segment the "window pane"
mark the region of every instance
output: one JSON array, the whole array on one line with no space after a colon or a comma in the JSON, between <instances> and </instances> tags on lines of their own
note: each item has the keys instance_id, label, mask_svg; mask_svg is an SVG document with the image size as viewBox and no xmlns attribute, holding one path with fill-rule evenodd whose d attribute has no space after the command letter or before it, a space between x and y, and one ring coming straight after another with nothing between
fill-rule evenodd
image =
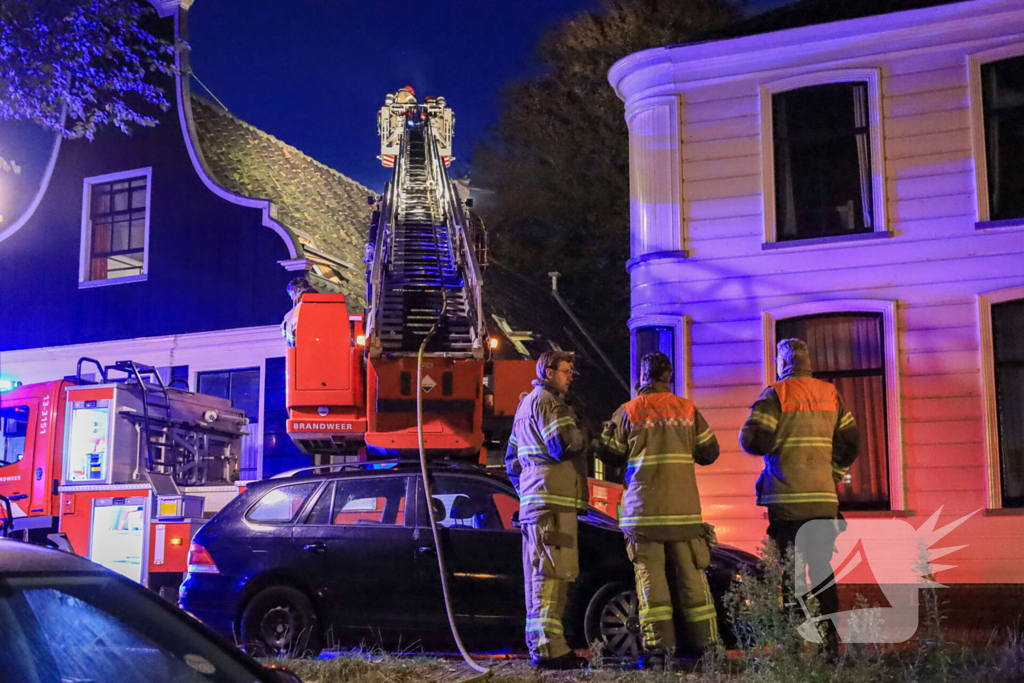
<instances>
[{"instance_id":1,"label":"window pane","mask_svg":"<svg viewBox=\"0 0 1024 683\"><path fill-rule=\"evenodd\" d=\"M1024 300L993 305L992 312L997 410L1003 502L1004 507L1024 507Z\"/></svg>"},{"instance_id":2,"label":"window pane","mask_svg":"<svg viewBox=\"0 0 1024 683\"><path fill-rule=\"evenodd\" d=\"M879 313L854 315L832 315L785 319L776 322L776 339L796 338L807 341L814 377L834 383L853 416L860 432L860 452L848 475L837 487L842 509L889 509L889 498L885 377L882 317Z\"/></svg>"},{"instance_id":3,"label":"window pane","mask_svg":"<svg viewBox=\"0 0 1024 683\"><path fill-rule=\"evenodd\" d=\"M28 406L5 406L0 411L0 467L20 461L24 455L28 421Z\"/></svg>"},{"instance_id":4,"label":"window pane","mask_svg":"<svg viewBox=\"0 0 1024 683\"><path fill-rule=\"evenodd\" d=\"M142 275L145 253L145 223L147 215L145 197L147 179L143 177L116 182L91 185L92 204L90 209L91 237L88 271L90 280L102 280ZM130 254L111 256L110 252L135 252Z\"/></svg>"},{"instance_id":5,"label":"window pane","mask_svg":"<svg viewBox=\"0 0 1024 683\"><path fill-rule=\"evenodd\" d=\"M110 251L111 237L111 227L110 223L104 222L94 223L92 227L92 245L93 253L105 253Z\"/></svg>"},{"instance_id":6,"label":"window pane","mask_svg":"<svg viewBox=\"0 0 1024 683\"><path fill-rule=\"evenodd\" d=\"M884 367L884 353L882 339L882 315L843 315L797 318L780 320L777 324L777 340L792 338L802 339L808 343L813 368L816 374L838 371L880 369Z\"/></svg>"},{"instance_id":7,"label":"window pane","mask_svg":"<svg viewBox=\"0 0 1024 683\"><path fill-rule=\"evenodd\" d=\"M999 220L1024 216L1024 164L1020 163L1024 155L1024 57L1017 57L981 65L981 72L988 179L990 220Z\"/></svg>"},{"instance_id":8,"label":"window pane","mask_svg":"<svg viewBox=\"0 0 1024 683\"><path fill-rule=\"evenodd\" d=\"M133 219L131 222L131 232L129 248L133 250L140 250L144 249L145 229L144 219Z\"/></svg>"},{"instance_id":9,"label":"window pane","mask_svg":"<svg viewBox=\"0 0 1024 683\"><path fill-rule=\"evenodd\" d=\"M404 525L405 519L406 477L386 477L377 479L353 479L337 481L334 505L334 525Z\"/></svg>"},{"instance_id":10,"label":"window pane","mask_svg":"<svg viewBox=\"0 0 1024 683\"><path fill-rule=\"evenodd\" d=\"M258 522L286 522L291 520L302 506L308 496L320 485L316 481L279 487L267 493L249 512L248 519Z\"/></svg>"},{"instance_id":11,"label":"window pane","mask_svg":"<svg viewBox=\"0 0 1024 683\"><path fill-rule=\"evenodd\" d=\"M93 201L92 212L93 216L110 213L110 196L108 192L101 191L97 188L94 188L92 197Z\"/></svg>"},{"instance_id":12,"label":"window pane","mask_svg":"<svg viewBox=\"0 0 1024 683\"><path fill-rule=\"evenodd\" d=\"M247 369L249 370L232 371L231 376L231 400L234 407L245 412L251 423L259 422L259 391L260 373L259 369Z\"/></svg>"},{"instance_id":13,"label":"window pane","mask_svg":"<svg viewBox=\"0 0 1024 683\"><path fill-rule=\"evenodd\" d=\"M113 227L111 251L124 251L128 249L129 241L129 221L118 220L114 222Z\"/></svg>"},{"instance_id":14,"label":"window pane","mask_svg":"<svg viewBox=\"0 0 1024 683\"><path fill-rule=\"evenodd\" d=\"M674 328L669 326L650 326L636 329L636 373L637 381L640 382L640 360L648 353L658 351L668 356L675 367L674 346Z\"/></svg>"},{"instance_id":15,"label":"window pane","mask_svg":"<svg viewBox=\"0 0 1024 683\"><path fill-rule=\"evenodd\" d=\"M436 477L431 491L434 502L435 517L440 525L449 528L458 528L500 530L504 528L511 528L511 515L518 507L518 501L485 484L465 478L440 475ZM420 520L421 525L426 524L429 518L424 512ZM504 509L499 510L497 497L500 496Z\"/></svg>"},{"instance_id":16,"label":"window pane","mask_svg":"<svg viewBox=\"0 0 1024 683\"><path fill-rule=\"evenodd\" d=\"M198 379L198 392L204 394L217 397L230 399L230 372L212 372L208 373L200 373Z\"/></svg>"},{"instance_id":17,"label":"window pane","mask_svg":"<svg viewBox=\"0 0 1024 683\"><path fill-rule=\"evenodd\" d=\"M132 208L146 207L146 191L144 187L140 189L133 190L131 194L131 204Z\"/></svg>"},{"instance_id":18,"label":"window pane","mask_svg":"<svg viewBox=\"0 0 1024 683\"><path fill-rule=\"evenodd\" d=\"M774 94L772 98L775 171L775 188L777 240L784 240L867 232L873 230L869 118L866 83L842 83L815 86Z\"/></svg>"},{"instance_id":19,"label":"window pane","mask_svg":"<svg viewBox=\"0 0 1024 683\"><path fill-rule=\"evenodd\" d=\"M106 576L88 577L51 575L40 578L0 578L0 613L4 614L4 627L0 632L0 651L3 655L0 678L5 681L46 682L68 681L116 683L134 683L172 681L176 683L252 683L254 676L217 645L166 609L123 582Z\"/></svg>"},{"instance_id":20,"label":"window pane","mask_svg":"<svg viewBox=\"0 0 1024 683\"><path fill-rule=\"evenodd\" d=\"M334 484L332 483L326 486L311 510L304 523L310 525L326 525L330 524L330 516L332 500L334 495Z\"/></svg>"}]
</instances>

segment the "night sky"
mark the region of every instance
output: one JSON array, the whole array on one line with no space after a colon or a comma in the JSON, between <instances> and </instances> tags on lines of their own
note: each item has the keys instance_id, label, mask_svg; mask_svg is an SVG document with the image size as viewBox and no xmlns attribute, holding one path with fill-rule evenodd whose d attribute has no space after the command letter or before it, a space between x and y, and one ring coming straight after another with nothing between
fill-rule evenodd
<instances>
[{"instance_id":1,"label":"night sky","mask_svg":"<svg viewBox=\"0 0 1024 683\"><path fill-rule=\"evenodd\" d=\"M467 162L474 145L499 118L499 87L511 80L527 78L538 68L532 58L537 39L559 22L583 10L600 7L599 0L428 0L306 0L286 3L275 0L218 1L196 0L188 13L193 72L234 115L300 149L317 160L379 191L391 173L376 160L379 148L375 117L386 93L410 84L418 95L444 95L456 116L455 156ZM752 0L751 10L761 10L783 4L788 0ZM195 82L194 92L204 93Z\"/></svg>"},{"instance_id":2,"label":"night sky","mask_svg":"<svg viewBox=\"0 0 1024 683\"><path fill-rule=\"evenodd\" d=\"M540 68L532 57L539 38L548 30L581 11L600 8L600 0L430 0L421 3L410 0L195 0L189 12L189 38L194 75L236 116L294 146L319 161L379 192L391 173L376 160L379 149L375 118L386 94L411 84L419 95L444 95L456 114L453 174L465 171L475 145L498 120L500 87L536 74ZM0 122L0 154L16 160L23 168L22 175L0 173L0 228L14 221L35 193L52 144L52 135L30 123ZM792 0L748 0L750 14L787 3ZM210 96L193 80L193 92Z\"/></svg>"}]
</instances>

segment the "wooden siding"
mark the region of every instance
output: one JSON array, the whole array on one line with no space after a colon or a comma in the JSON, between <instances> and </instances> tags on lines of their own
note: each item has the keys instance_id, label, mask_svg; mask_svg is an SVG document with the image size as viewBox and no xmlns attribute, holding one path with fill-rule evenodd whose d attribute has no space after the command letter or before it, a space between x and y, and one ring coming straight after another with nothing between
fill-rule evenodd
<instances>
[{"instance_id":1,"label":"wooden siding","mask_svg":"<svg viewBox=\"0 0 1024 683\"><path fill-rule=\"evenodd\" d=\"M764 83L817 70L812 59L791 67L700 86L692 81L679 88L680 134L683 184L682 231L689 258L663 258L640 263L632 269L632 315L689 315L691 319L692 397L719 437L723 454L716 464L698 471L703 508L722 540L755 551L767 526L764 510L753 505L754 487L762 462L738 449L738 432L764 384L763 312L786 305L841 299L896 299L902 417L902 452L889 455L902 458L908 513L915 528L941 506L941 524L987 506L987 467L977 294L1024 284L1024 230L976 231L977 212L966 43L915 52L873 50L871 55L843 54L830 46L821 70L879 68L889 238L764 250L759 88ZM939 545L969 545L948 559L958 567L939 575L944 582L1024 582L1024 516L987 516L980 511ZM968 47L973 52L1024 38L1024 32L987 39L975 32Z\"/></svg>"},{"instance_id":2,"label":"wooden siding","mask_svg":"<svg viewBox=\"0 0 1024 683\"><path fill-rule=\"evenodd\" d=\"M30 349L84 343L240 328L278 323L291 305L284 288L293 275L277 264L290 256L281 236L262 225L261 210L233 204L209 192L195 172L187 153L175 107L159 116L159 126L137 130L129 137L115 130L99 132L94 140L64 141L51 180L38 208L20 230L0 243L0 317L6 323L0 336L0 350ZM148 279L142 282L120 283L81 289L78 282L82 213L83 178L144 167L152 167Z\"/></svg>"}]
</instances>

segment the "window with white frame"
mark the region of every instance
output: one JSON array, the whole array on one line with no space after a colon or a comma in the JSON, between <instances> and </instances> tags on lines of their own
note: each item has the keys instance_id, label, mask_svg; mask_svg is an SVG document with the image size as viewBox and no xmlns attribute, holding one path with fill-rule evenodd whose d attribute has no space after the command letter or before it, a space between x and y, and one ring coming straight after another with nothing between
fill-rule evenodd
<instances>
[{"instance_id":1,"label":"window with white frame","mask_svg":"<svg viewBox=\"0 0 1024 683\"><path fill-rule=\"evenodd\" d=\"M1003 507L1024 507L1024 299L992 304L991 311L993 353L1001 496Z\"/></svg>"},{"instance_id":2,"label":"window with white frame","mask_svg":"<svg viewBox=\"0 0 1024 683\"><path fill-rule=\"evenodd\" d=\"M771 94L771 117L773 153L775 240L782 241L838 236L875 232L879 219L875 210L870 110L869 105L869 84L866 80L808 86Z\"/></svg>"},{"instance_id":3,"label":"window with white frame","mask_svg":"<svg viewBox=\"0 0 1024 683\"><path fill-rule=\"evenodd\" d=\"M151 175L149 168L86 179L84 191L82 257L80 281L84 283L112 283L126 278L139 279L146 275L148 262L147 258Z\"/></svg>"},{"instance_id":4,"label":"window with white frame","mask_svg":"<svg viewBox=\"0 0 1024 683\"><path fill-rule=\"evenodd\" d=\"M675 368L675 331L673 327L657 325L637 328L635 333L636 343L636 366L635 370L638 383L640 378L640 361L647 354L653 352L660 352L666 355L672 362Z\"/></svg>"},{"instance_id":5,"label":"window with white frame","mask_svg":"<svg viewBox=\"0 0 1024 683\"><path fill-rule=\"evenodd\" d=\"M980 64L980 73L987 180L988 220L992 221L1019 218L1024 218L1024 113L1024 55Z\"/></svg>"},{"instance_id":6,"label":"window with white frame","mask_svg":"<svg viewBox=\"0 0 1024 683\"><path fill-rule=\"evenodd\" d=\"M886 376L883 319L880 313L855 313L815 315L776 320L776 340L791 338L802 339L808 344L814 377L834 384L853 415L860 432L860 454L848 473L837 486L842 508L850 510L889 509L890 503Z\"/></svg>"}]
</instances>

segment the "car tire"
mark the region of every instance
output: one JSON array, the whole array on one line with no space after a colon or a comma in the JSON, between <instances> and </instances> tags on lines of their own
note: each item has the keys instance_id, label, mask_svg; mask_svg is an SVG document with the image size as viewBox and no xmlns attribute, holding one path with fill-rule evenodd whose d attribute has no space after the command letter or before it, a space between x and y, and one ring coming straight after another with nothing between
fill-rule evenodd
<instances>
[{"instance_id":1,"label":"car tire","mask_svg":"<svg viewBox=\"0 0 1024 683\"><path fill-rule=\"evenodd\" d=\"M588 645L592 645L595 641L603 645L605 656L634 658L639 655L641 648L641 637L639 623L639 606L636 592L633 586L619 582L612 582L599 589L591 599L587 607L584 619L584 632Z\"/></svg>"},{"instance_id":2,"label":"car tire","mask_svg":"<svg viewBox=\"0 0 1024 683\"><path fill-rule=\"evenodd\" d=\"M240 632L244 651L254 657L290 657L317 656L323 648L318 620L312 604L305 594L294 588L286 586L274 586L258 592L249 602L242 615Z\"/></svg>"}]
</instances>

